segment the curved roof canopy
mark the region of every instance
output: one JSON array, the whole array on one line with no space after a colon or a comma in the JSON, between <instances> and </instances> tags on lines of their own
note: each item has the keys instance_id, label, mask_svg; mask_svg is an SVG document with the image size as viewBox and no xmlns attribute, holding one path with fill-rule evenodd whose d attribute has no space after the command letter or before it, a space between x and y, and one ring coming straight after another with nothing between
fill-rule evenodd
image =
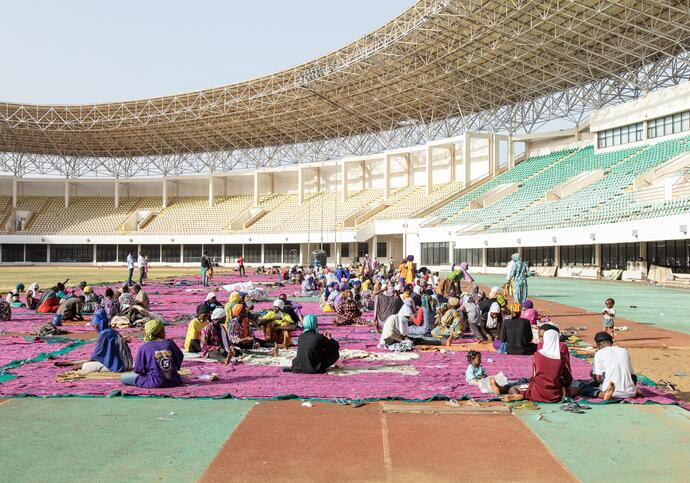
<instances>
[{"instance_id":1,"label":"curved roof canopy","mask_svg":"<svg viewBox=\"0 0 690 483\"><path fill-rule=\"evenodd\" d=\"M690 41L690 4L686 1L662 0L422 0L381 28L336 51L308 63L278 73L232 85L171 96L118 103L83 105L36 105L0 103L0 152L86 157L134 157L224 151L309 142L392 130L413 123L427 123L517 105L595 82L623 79L628 87L650 65L686 54Z\"/></svg>"}]
</instances>

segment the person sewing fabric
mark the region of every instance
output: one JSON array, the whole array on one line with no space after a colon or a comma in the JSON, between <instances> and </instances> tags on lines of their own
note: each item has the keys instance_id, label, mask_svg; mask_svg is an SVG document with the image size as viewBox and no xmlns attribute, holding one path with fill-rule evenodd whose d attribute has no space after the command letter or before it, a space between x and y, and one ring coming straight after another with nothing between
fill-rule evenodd
<instances>
[{"instance_id":1,"label":"person sewing fabric","mask_svg":"<svg viewBox=\"0 0 690 483\"><path fill-rule=\"evenodd\" d=\"M289 348L291 343L291 334L296 328L295 323L289 315L284 310L284 302L277 298L273 303L272 309L258 319L258 323L264 330L265 341L274 343L274 355L278 355L278 350L282 348L285 349Z\"/></svg>"},{"instance_id":2,"label":"person sewing fabric","mask_svg":"<svg viewBox=\"0 0 690 483\"><path fill-rule=\"evenodd\" d=\"M184 357L183 353L172 340L165 338L165 331L163 323L158 320L150 320L144 326L145 342L138 350L134 366L134 372L123 373L120 380L123 384L146 388L175 387L181 385L182 381L178 371L181 367Z\"/></svg>"},{"instance_id":3,"label":"person sewing fabric","mask_svg":"<svg viewBox=\"0 0 690 483\"><path fill-rule=\"evenodd\" d=\"M105 310L109 320L120 313L121 309L119 301L115 299L114 292L111 288L108 287L105 292L105 296L101 299L100 306Z\"/></svg>"},{"instance_id":4,"label":"person sewing fabric","mask_svg":"<svg viewBox=\"0 0 690 483\"><path fill-rule=\"evenodd\" d=\"M318 331L318 321L316 315L306 315L303 321L304 330L298 339L298 343L297 356L292 360L291 372L299 373L316 374L323 373L339 359L339 343L327 332L321 335Z\"/></svg>"},{"instance_id":5,"label":"person sewing fabric","mask_svg":"<svg viewBox=\"0 0 690 483\"><path fill-rule=\"evenodd\" d=\"M336 316L334 320L334 325L351 325L356 324L363 325L369 322L361 317L362 313L356 301L352 298L352 294L350 290L344 290L341 295L341 299L336 309Z\"/></svg>"},{"instance_id":6,"label":"person sewing fabric","mask_svg":"<svg viewBox=\"0 0 690 483\"><path fill-rule=\"evenodd\" d=\"M409 305L403 305L399 312L388 317L383 326L379 343L379 347L385 347L391 350L402 351L411 350L413 345L411 340L407 337L409 325L413 312Z\"/></svg>"},{"instance_id":7,"label":"person sewing fabric","mask_svg":"<svg viewBox=\"0 0 690 483\"><path fill-rule=\"evenodd\" d=\"M79 296L62 300L56 313L61 316L61 320L69 321L70 320L82 321L84 318L81 312L82 305L85 300L84 294Z\"/></svg>"},{"instance_id":8,"label":"person sewing fabric","mask_svg":"<svg viewBox=\"0 0 690 483\"><path fill-rule=\"evenodd\" d=\"M134 300L135 305L137 305L149 311L150 305L150 301L148 295L142 288L138 283L133 286L133 291L135 295Z\"/></svg>"},{"instance_id":9,"label":"person sewing fabric","mask_svg":"<svg viewBox=\"0 0 690 483\"><path fill-rule=\"evenodd\" d=\"M225 324L226 320L224 308L218 307L213 310L210 319L210 323L203 328L201 334L201 357L207 358L228 364L230 359L234 355L234 350Z\"/></svg>"},{"instance_id":10,"label":"person sewing fabric","mask_svg":"<svg viewBox=\"0 0 690 483\"><path fill-rule=\"evenodd\" d=\"M105 310L101 308L97 310L94 314L91 324L97 328L98 332L98 337L95 348L90 357L90 361L82 364L82 372L101 372L105 371L114 372L120 372L131 371L133 366L133 359L128 345L120 333L110 327L110 323Z\"/></svg>"},{"instance_id":11,"label":"person sewing fabric","mask_svg":"<svg viewBox=\"0 0 690 483\"><path fill-rule=\"evenodd\" d=\"M464 318L460 309L460 303L459 299L455 297L450 297L444 311L442 311L441 316L435 328L431 330L431 334L434 338L441 339L446 339L446 344L451 345L453 340L460 337L463 331Z\"/></svg>"}]
</instances>

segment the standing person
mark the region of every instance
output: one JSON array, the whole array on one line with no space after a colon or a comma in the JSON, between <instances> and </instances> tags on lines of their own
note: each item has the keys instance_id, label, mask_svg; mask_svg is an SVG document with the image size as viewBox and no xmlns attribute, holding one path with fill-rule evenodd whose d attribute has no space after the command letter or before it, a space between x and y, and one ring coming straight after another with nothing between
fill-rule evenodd
<instances>
[{"instance_id":1,"label":"standing person","mask_svg":"<svg viewBox=\"0 0 690 483\"><path fill-rule=\"evenodd\" d=\"M144 285L145 276L146 276L145 272L146 264L145 258L141 252L139 252L138 258L137 260L139 272L139 276L138 285Z\"/></svg>"},{"instance_id":2,"label":"standing person","mask_svg":"<svg viewBox=\"0 0 690 483\"><path fill-rule=\"evenodd\" d=\"M615 321L616 311L614 307L616 301L612 298L608 298L605 302L605 307L602 312L603 318L603 323L604 331L610 334L613 338L615 329Z\"/></svg>"},{"instance_id":3,"label":"standing person","mask_svg":"<svg viewBox=\"0 0 690 483\"><path fill-rule=\"evenodd\" d=\"M149 257L150 256L146 255L144 257L144 280L146 281L148 280L149 266Z\"/></svg>"},{"instance_id":4,"label":"standing person","mask_svg":"<svg viewBox=\"0 0 690 483\"><path fill-rule=\"evenodd\" d=\"M127 257L127 262L128 274L127 285L133 285L133 281L132 279L136 261L135 259L134 252L130 251Z\"/></svg>"},{"instance_id":5,"label":"standing person","mask_svg":"<svg viewBox=\"0 0 690 483\"><path fill-rule=\"evenodd\" d=\"M516 253L512 255L512 265L506 279L506 283L508 284L512 281L513 296L515 301L523 304L527 300L528 292L528 288L527 279L530 275L528 265L523 262L519 254Z\"/></svg>"},{"instance_id":6,"label":"standing person","mask_svg":"<svg viewBox=\"0 0 690 483\"><path fill-rule=\"evenodd\" d=\"M208 252L203 252L200 263L200 271L202 278L202 283L204 287L208 287L208 281L209 273L212 269L212 265L207 253Z\"/></svg>"},{"instance_id":7,"label":"standing person","mask_svg":"<svg viewBox=\"0 0 690 483\"><path fill-rule=\"evenodd\" d=\"M241 253L237 260L239 271L239 275L243 277L246 277L245 266L244 259L242 255Z\"/></svg>"}]
</instances>

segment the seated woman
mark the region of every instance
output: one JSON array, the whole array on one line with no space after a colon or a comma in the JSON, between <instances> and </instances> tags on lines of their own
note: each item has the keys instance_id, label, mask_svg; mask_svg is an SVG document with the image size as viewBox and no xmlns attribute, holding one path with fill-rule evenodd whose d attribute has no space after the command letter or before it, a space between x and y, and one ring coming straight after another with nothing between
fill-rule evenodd
<instances>
[{"instance_id":1,"label":"seated woman","mask_svg":"<svg viewBox=\"0 0 690 483\"><path fill-rule=\"evenodd\" d=\"M100 303L100 307L104 309L109 320L120 313L121 309L119 302L115 298L114 291L110 288L106 288L105 294Z\"/></svg>"},{"instance_id":2,"label":"seated woman","mask_svg":"<svg viewBox=\"0 0 690 483\"><path fill-rule=\"evenodd\" d=\"M39 287L38 283L33 282L29 287L26 293L26 305L29 310L36 310L40 299Z\"/></svg>"},{"instance_id":3,"label":"seated woman","mask_svg":"<svg viewBox=\"0 0 690 483\"><path fill-rule=\"evenodd\" d=\"M69 321L71 320L80 321L85 320L81 312L82 305L85 297L82 295L62 300L56 313L56 314L61 316L61 320Z\"/></svg>"},{"instance_id":4,"label":"seated woman","mask_svg":"<svg viewBox=\"0 0 690 483\"><path fill-rule=\"evenodd\" d=\"M539 313L533 306L533 302L528 299L522 305L522 310L520 316L522 318L529 320L532 326L537 325L537 321L539 317Z\"/></svg>"},{"instance_id":5,"label":"seated woman","mask_svg":"<svg viewBox=\"0 0 690 483\"><path fill-rule=\"evenodd\" d=\"M82 314L90 314L94 313L98 310L100 303L100 298L93 290L91 286L85 286L83 290L84 296L84 302L82 305Z\"/></svg>"},{"instance_id":6,"label":"seated woman","mask_svg":"<svg viewBox=\"0 0 690 483\"><path fill-rule=\"evenodd\" d=\"M460 307L460 300L456 297L452 297L448 300L447 309L442 315L435 328L431 330L431 334L434 338L441 339L446 339L446 344L451 345L453 340L461 336L463 329L463 316Z\"/></svg>"},{"instance_id":7,"label":"seated woman","mask_svg":"<svg viewBox=\"0 0 690 483\"><path fill-rule=\"evenodd\" d=\"M409 325L413 312L409 305L403 305L399 312L388 317L383 326L380 339L379 347L385 347L390 350L401 351L408 351L412 349L413 344L411 340L407 337Z\"/></svg>"},{"instance_id":8,"label":"seated woman","mask_svg":"<svg viewBox=\"0 0 690 483\"><path fill-rule=\"evenodd\" d=\"M339 359L339 343L331 337L330 333L318 334L318 323L316 315L306 315L303 322L304 328L303 333L299 336L297 353L296 357L292 360L291 372L314 374L323 373Z\"/></svg>"},{"instance_id":9,"label":"seated woman","mask_svg":"<svg viewBox=\"0 0 690 483\"><path fill-rule=\"evenodd\" d=\"M58 283L56 286L52 287L43 294L37 305L36 312L39 313L56 313L60 305L60 299L58 296L59 293L64 293L64 284Z\"/></svg>"},{"instance_id":10,"label":"seated woman","mask_svg":"<svg viewBox=\"0 0 690 483\"><path fill-rule=\"evenodd\" d=\"M502 324L499 339L506 344L506 352L510 355L530 355L534 353L536 349L536 345L532 343L533 336L530 322L526 319L520 317L521 311L521 305L516 302L510 305L512 318L505 319Z\"/></svg>"},{"instance_id":11,"label":"seated woman","mask_svg":"<svg viewBox=\"0 0 690 483\"><path fill-rule=\"evenodd\" d=\"M418 317L421 316L420 324L415 323L408 328L409 336L428 336L434 327L436 310L436 303L432 296L432 292L429 288L421 297L421 306L418 312Z\"/></svg>"},{"instance_id":12,"label":"seated woman","mask_svg":"<svg viewBox=\"0 0 690 483\"><path fill-rule=\"evenodd\" d=\"M225 324L226 318L224 308L218 307L211 313L211 322L202 329L201 336L201 357L223 362L227 365L234 353L234 350Z\"/></svg>"},{"instance_id":13,"label":"seated woman","mask_svg":"<svg viewBox=\"0 0 690 483\"><path fill-rule=\"evenodd\" d=\"M569 389L573 379L569 360L561 356L558 331L552 330L547 330L544 335L542 348L535 352L533 358L533 376L529 381L527 388L523 391L521 381L501 387L493 381L489 381L495 394L506 394L505 400L512 401L526 399L537 402L544 402L551 403L561 401Z\"/></svg>"},{"instance_id":14,"label":"seated woman","mask_svg":"<svg viewBox=\"0 0 690 483\"><path fill-rule=\"evenodd\" d=\"M201 303L197 307L196 311L197 317L193 319L189 322L184 345L185 352L196 353L201 352L201 333L208 323L211 312L209 308L205 303Z\"/></svg>"},{"instance_id":15,"label":"seated woman","mask_svg":"<svg viewBox=\"0 0 690 483\"><path fill-rule=\"evenodd\" d=\"M227 329L229 336L231 342L235 348L247 349L251 349L255 347L255 340L253 334L253 328L251 324L249 311L244 302L244 296L240 301L233 306L231 310L231 317L227 323Z\"/></svg>"},{"instance_id":16,"label":"seated woman","mask_svg":"<svg viewBox=\"0 0 690 483\"><path fill-rule=\"evenodd\" d=\"M397 314L404 304L398 293L396 292L392 283L388 282L383 289L378 281L373 290L373 296L375 297L374 314L374 318L377 327L377 331L381 333L385 321L392 315Z\"/></svg>"},{"instance_id":17,"label":"seated woman","mask_svg":"<svg viewBox=\"0 0 690 483\"><path fill-rule=\"evenodd\" d=\"M277 355L280 348L286 349L290 347L291 343L291 333L295 330L296 326L294 322L291 318L284 310L284 302L277 298L273 303L273 308L257 320L259 324L263 329L266 342L274 342L274 354Z\"/></svg>"},{"instance_id":18,"label":"seated woman","mask_svg":"<svg viewBox=\"0 0 690 483\"><path fill-rule=\"evenodd\" d=\"M100 372L104 371L115 372L123 372L132 370L133 364L131 352L128 345L122 336L116 330L111 328L105 310L101 308L96 311L91 322L97 329L99 333L95 348L90 358L91 360L82 365L82 372Z\"/></svg>"},{"instance_id":19,"label":"seated woman","mask_svg":"<svg viewBox=\"0 0 690 483\"><path fill-rule=\"evenodd\" d=\"M361 317L362 313L356 301L352 297L352 292L349 290L344 290L341 295L341 299L336 309L336 316L334 320L335 325L364 325L369 322Z\"/></svg>"},{"instance_id":20,"label":"seated woman","mask_svg":"<svg viewBox=\"0 0 690 483\"><path fill-rule=\"evenodd\" d=\"M10 304L12 308L26 308L26 304L25 304L21 301L19 292L14 292L13 297L12 295L12 300Z\"/></svg>"},{"instance_id":21,"label":"seated woman","mask_svg":"<svg viewBox=\"0 0 690 483\"><path fill-rule=\"evenodd\" d=\"M121 289L121 293L118 299L120 305L122 311L136 304L133 296L129 291L129 285L123 285Z\"/></svg>"},{"instance_id":22,"label":"seated woman","mask_svg":"<svg viewBox=\"0 0 690 483\"><path fill-rule=\"evenodd\" d=\"M181 366L184 357L182 352L172 340L165 338L164 324L158 320L151 320L145 324L145 343L139 348L134 366L134 372L123 373L120 380L123 384L146 388L175 387L181 385L182 381L178 372Z\"/></svg>"},{"instance_id":23,"label":"seated woman","mask_svg":"<svg viewBox=\"0 0 690 483\"><path fill-rule=\"evenodd\" d=\"M318 288L315 282L314 276L310 274L306 276L304 280L301 283L301 290L298 296L305 297L318 296L319 292Z\"/></svg>"},{"instance_id":24,"label":"seated woman","mask_svg":"<svg viewBox=\"0 0 690 483\"><path fill-rule=\"evenodd\" d=\"M12 313L10 304L8 303L4 300L0 299L0 321L7 321L11 320L11 317Z\"/></svg>"},{"instance_id":25,"label":"seated woman","mask_svg":"<svg viewBox=\"0 0 690 483\"><path fill-rule=\"evenodd\" d=\"M279 299L284 302L284 310L290 317L295 323L301 323L302 321L301 305L297 303L294 303L288 299L286 294L283 293L279 295Z\"/></svg>"}]
</instances>

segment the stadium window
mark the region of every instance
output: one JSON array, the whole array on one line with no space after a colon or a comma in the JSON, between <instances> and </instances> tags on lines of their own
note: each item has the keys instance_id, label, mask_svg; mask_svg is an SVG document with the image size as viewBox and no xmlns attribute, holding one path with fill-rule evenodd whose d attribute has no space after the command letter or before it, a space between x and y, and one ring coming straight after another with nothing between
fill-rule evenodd
<instances>
[{"instance_id":1,"label":"stadium window","mask_svg":"<svg viewBox=\"0 0 690 483\"><path fill-rule=\"evenodd\" d=\"M184 245L183 252L183 263L196 263L200 262L202 254L202 245Z\"/></svg>"},{"instance_id":2,"label":"stadium window","mask_svg":"<svg viewBox=\"0 0 690 483\"><path fill-rule=\"evenodd\" d=\"M598 148L603 148L642 141L643 123L637 123L626 126L620 127L598 132L597 135L597 144ZM648 133L653 129L653 124L648 124Z\"/></svg>"},{"instance_id":3,"label":"stadium window","mask_svg":"<svg viewBox=\"0 0 690 483\"><path fill-rule=\"evenodd\" d=\"M551 246L545 247L529 247L523 248L523 260L528 263L529 266L541 266L539 267L553 266L555 258L555 247Z\"/></svg>"},{"instance_id":4,"label":"stadium window","mask_svg":"<svg viewBox=\"0 0 690 483\"><path fill-rule=\"evenodd\" d=\"M47 261L47 245L37 244L27 244L25 248L25 261L30 262L38 262L43 263ZM115 254L113 250L113 259ZM113 248L115 247L113 244Z\"/></svg>"},{"instance_id":5,"label":"stadium window","mask_svg":"<svg viewBox=\"0 0 690 483\"><path fill-rule=\"evenodd\" d=\"M282 263L282 245L278 244L265 244L264 247L264 263L269 264L278 264Z\"/></svg>"},{"instance_id":6,"label":"stadium window","mask_svg":"<svg viewBox=\"0 0 690 483\"><path fill-rule=\"evenodd\" d=\"M385 242L378 242L377 244L376 253L376 257L379 258L383 258L387 257L387 243Z\"/></svg>"},{"instance_id":7,"label":"stadium window","mask_svg":"<svg viewBox=\"0 0 690 483\"><path fill-rule=\"evenodd\" d=\"M208 255L212 262L216 265L222 261L222 245L203 245L203 249Z\"/></svg>"},{"instance_id":8,"label":"stadium window","mask_svg":"<svg viewBox=\"0 0 690 483\"><path fill-rule=\"evenodd\" d=\"M161 261L164 263L180 263L180 245L162 245L161 250Z\"/></svg>"},{"instance_id":9,"label":"stadium window","mask_svg":"<svg viewBox=\"0 0 690 483\"><path fill-rule=\"evenodd\" d=\"M237 259L242 255L242 244L226 244L225 247L225 263L236 263Z\"/></svg>"},{"instance_id":10,"label":"stadium window","mask_svg":"<svg viewBox=\"0 0 690 483\"><path fill-rule=\"evenodd\" d=\"M128 254L131 252L137 255L137 245L118 245L118 262L122 263L126 262ZM51 261L53 261L52 250L51 248ZM179 258L178 261L179 263Z\"/></svg>"},{"instance_id":11,"label":"stadium window","mask_svg":"<svg viewBox=\"0 0 690 483\"><path fill-rule=\"evenodd\" d=\"M357 254L358 258L363 258L368 254L369 250L369 243L359 242L357 245Z\"/></svg>"},{"instance_id":12,"label":"stadium window","mask_svg":"<svg viewBox=\"0 0 690 483\"><path fill-rule=\"evenodd\" d=\"M321 247L322 250L326 252L326 257L329 258L331 257L331 244L324 243Z\"/></svg>"},{"instance_id":13,"label":"stadium window","mask_svg":"<svg viewBox=\"0 0 690 483\"><path fill-rule=\"evenodd\" d=\"M341 243L341 257L344 258L349 258L350 256L350 244L348 243Z\"/></svg>"},{"instance_id":14,"label":"stadium window","mask_svg":"<svg viewBox=\"0 0 690 483\"><path fill-rule=\"evenodd\" d=\"M615 269L622 270L627 270L627 262L637 260L640 252L640 243L621 243L619 244L603 244L601 247L601 258L602 268L606 270L611 270Z\"/></svg>"},{"instance_id":15,"label":"stadium window","mask_svg":"<svg viewBox=\"0 0 690 483\"><path fill-rule=\"evenodd\" d=\"M594 259L595 249L594 245L578 245L574 246L561 246L561 260L560 267L574 266L583 267L589 267L594 265Z\"/></svg>"},{"instance_id":16,"label":"stadium window","mask_svg":"<svg viewBox=\"0 0 690 483\"><path fill-rule=\"evenodd\" d=\"M470 267L480 267L483 265L482 258L482 249L454 249L454 263L459 264L463 262L467 262Z\"/></svg>"},{"instance_id":17,"label":"stadium window","mask_svg":"<svg viewBox=\"0 0 690 483\"><path fill-rule=\"evenodd\" d=\"M64 263L85 263L92 262L93 258L93 245L73 244L68 244L66 245L51 245L51 262Z\"/></svg>"},{"instance_id":18,"label":"stadium window","mask_svg":"<svg viewBox=\"0 0 690 483\"><path fill-rule=\"evenodd\" d=\"M681 132L687 131L690 130L690 111L689 111L682 113L681 120Z\"/></svg>"},{"instance_id":19,"label":"stadium window","mask_svg":"<svg viewBox=\"0 0 690 483\"><path fill-rule=\"evenodd\" d=\"M491 248L487 249L487 267L506 267L513 254L518 252L517 248Z\"/></svg>"},{"instance_id":20,"label":"stadium window","mask_svg":"<svg viewBox=\"0 0 690 483\"><path fill-rule=\"evenodd\" d=\"M2 262L24 262L24 244L2 244Z\"/></svg>"},{"instance_id":21,"label":"stadium window","mask_svg":"<svg viewBox=\"0 0 690 483\"><path fill-rule=\"evenodd\" d=\"M300 264L300 244L283 244L283 263L290 264Z\"/></svg>"},{"instance_id":22,"label":"stadium window","mask_svg":"<svg viewBox=\"0 0 690 483\"><path fill-rule=\"evenodd\" d=\"M140 245L140 251L143 256L147 256L149 262L153 263L160 262L161 256L161 246L158 244L150 244L148 245Z\"/></svg>"},{"instance_id":23,"label":"stadium window","mask_svg":"<svg viewBox=\"0 0 690 483\"><path fill-rule=\"evenodd\" d=\"M661 266L671 268L674 272L681 273L690 273L690 240L674 240L647 242L647 256L651 265Z\"/></svg>"},{"instance_id":24,"label":"stadium window","mask_svg":"<svg viewBox=\"0 0 690 483\"><path fill-rule=\"evenodd\" d=\"M244 245L244 258L246 263L261 263L261 255L262 249L261 245Z\"/></svg>"},{"instance_id":25,"label":"stadium window","mask_svg":"<svg viewBox=\"0 0 690 483\"><path fill-rule=\"evenodd\" d=\"M115 262L117 261L117 245L97 245L96 250L96 261L100 263Z\"/></svg>"},{"instance_id":26,"label":"stadium window","mask_svg":"<svg viewBox=\"0 0 690 483\"><path fill-rule=\"evenodd\" d=\"M421 264L433 266L436 265L445 265L449 263L448 256L448 252L449 242L433 242L431 243L421 243Z\"/></svg>"},{"instance_id":27,"label":"stadium window","mask_svg":"<svg viewBox=\"0 0 690 483\"><path fill-rule=\"evenodd\" d=\"M678 133L690 130L690 111L686 111L648 121L648 138L654 138Z\"/></svg>"}]
</instances>

